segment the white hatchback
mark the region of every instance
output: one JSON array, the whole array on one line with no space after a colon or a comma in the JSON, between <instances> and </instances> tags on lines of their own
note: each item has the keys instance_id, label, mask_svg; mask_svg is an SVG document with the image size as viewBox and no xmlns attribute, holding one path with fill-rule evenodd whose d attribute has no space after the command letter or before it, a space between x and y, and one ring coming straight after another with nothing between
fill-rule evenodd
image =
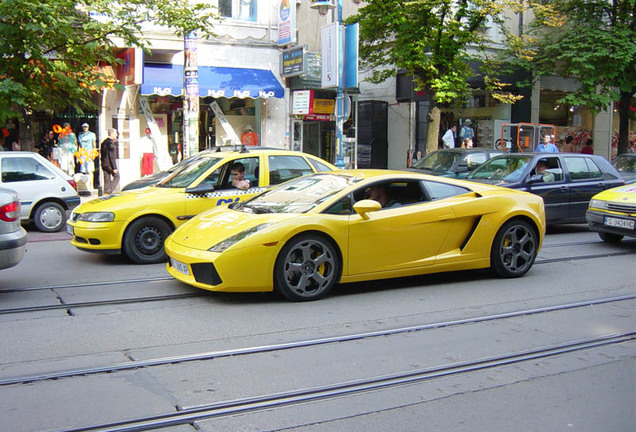
<instances>
[{"instance_id":1,"label":"white hatchback","mask_svg":"<svg viewBox=\"0 0 636 432\"><path fill-rule=\"evenodd\" d=\"M0 153L0 185L12 189L17 192L20 200L21 207L20 220L25 221L32 220L37 229L44 232L53 232L62 230L65 226L67 218L67 212L80 204L80 199L75 181L68 175L48 160L36 153L23 151L6 151Z\"/></svg>"}]
</instances>

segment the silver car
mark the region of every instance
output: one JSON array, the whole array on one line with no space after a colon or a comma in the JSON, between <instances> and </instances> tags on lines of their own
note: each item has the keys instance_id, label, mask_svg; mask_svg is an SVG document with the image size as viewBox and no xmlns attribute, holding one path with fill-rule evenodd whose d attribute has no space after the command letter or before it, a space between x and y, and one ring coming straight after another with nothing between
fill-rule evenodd
<instances>
[{"instance_id":1,"label":"silver car","mask_svg":"<svg viewBox=\"0 0 636 432\"><path fill-rule=\"evenodd\" d=\"M15 266L22 260L26 251L27 238L27 234L20 224L20 210L21 206L16 192L5 188L0 188L0 269L3 269Z\"/></svg>"}]
</instances>

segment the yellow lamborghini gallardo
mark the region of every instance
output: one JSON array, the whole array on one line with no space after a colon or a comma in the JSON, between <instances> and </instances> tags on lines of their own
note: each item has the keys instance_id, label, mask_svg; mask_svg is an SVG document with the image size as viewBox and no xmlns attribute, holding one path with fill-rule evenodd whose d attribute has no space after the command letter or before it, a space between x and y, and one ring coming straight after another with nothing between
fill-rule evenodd
<instances>
[{"instance_id":1,"label":"yellow lamborghini gallardo","mask_svg":"<svg viewBox=\"0 0 636 432\"><path fill-rule=\"evenodd\" d=\"M289 181L248 200L227 205L202 213L176 230L166 241L165 249L169 259L166 270L176 278L194 286L213 291L251 292L276 290L291 300L302 301L318 299L326 295L335 284L447 271L490 268L501 277L520 277L530 270L540 249L545 231L544 203L541 197L516 190L407 172L380 170L346 170L313 174Z\"/></svg>"}]
</instances>

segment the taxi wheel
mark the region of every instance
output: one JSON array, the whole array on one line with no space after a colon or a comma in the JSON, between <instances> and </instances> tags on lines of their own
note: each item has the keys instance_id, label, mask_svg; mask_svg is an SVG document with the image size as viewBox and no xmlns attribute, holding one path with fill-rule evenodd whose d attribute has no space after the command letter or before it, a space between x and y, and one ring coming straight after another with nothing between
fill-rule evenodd
<instances>
[{"instance_id":1,"label":"taxi wheel","mask_svg":"<svg viewBox=\"0 0 636 432\"><path fill-rule=\"evenodd\" d=\"M496 234L491 250L491 268L498 276L503 277L510 278L523 276L532 266L537 255L539 241L538 236L534 229L529 223L522 220L517 219L506 222Z\"/></svg>"},{"instance_id":2,"label":"taxi wheel","mask_svg":"<svg viewBox=\"0 0 636 432\"><path fill-rule=\"evenodd\" d=\"M605 242L610 243L614 243L612 244L618 243L622 240L624 236L622 235L610 233L598 233L599 237Z\"/></svg>"},{"instance_id":3,"label":"taxi wheel","mask_svg":"<svg viewBox=\"0 0 636 432\"><path fill-rule=\"evenodd\" d=\"M317 235L303 235L292 239L283 247L276 261L274 272L274 284L277 291L287 298L294 301L308 301L320 299L326 295L336 283L340 273L340 258L329 240Z\"/></svg>"},{"instance_id":4,"label":"taxi wheel","mask_svg":"<svg viewBox=\"0 0 636 432\"><path fill-rule=\"evenodd\" d=\"M67 217L65 209L60 204L53 202L46 202L39 205L34 212L33 221L38 230L44 232L56 232L61 230L65 225Z\"/></svg>"},{"instance_id":5,"label":"taxi wheel","mask_svg":"<svg viewBox=\"0 0 636 432\"><path fill-rule=\"evenodd\" d=\"M136 263L141 264L159 263L166 260L166 256L164 248L164 242L171 232L170 226L162 219L155 217L144 217L133 222L127 229L124 236L123 247L125 253L129 259Z\"/></svg>"}]
</instances>

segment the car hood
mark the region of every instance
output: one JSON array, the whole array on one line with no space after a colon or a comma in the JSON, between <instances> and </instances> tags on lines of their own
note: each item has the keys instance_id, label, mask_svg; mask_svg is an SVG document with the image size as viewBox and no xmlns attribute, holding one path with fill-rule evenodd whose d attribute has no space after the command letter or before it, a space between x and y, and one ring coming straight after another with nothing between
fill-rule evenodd
<instances>
[{"instance_id":1,"label":"car hood","mask_svg":"<svg viewBox=\"0 0 636 432\"><path fill-rule=\"evenodd\" d=\"M110 195L97 198L82 204L75 210L76 213L106 211L116 211L123 208L130 209L128 208L144 205L150 200L156 201L168 196L173 196L176 190L183 190L179 189L148 187L149 188L138 189Z\"/></svg>"},{"instance_id":2,"label":"car hood","mask_svg":"<svg viewBox=\"0 0 636 432\"><path fill-rule=\"evenodd\" d=\"M626 185L606 190L595 195L593 199L636 205L636 184L628 184Z\"/></svg>"},{"instance_id":3,"label":"car hood","mask_svg":"<svg viewBox=\"0 0 636 432\"><path fill-rule=\"evenodd\" d=\"M262 228L264 224L272 225L295 219L300 215L293 213L281 213L253 214L222 207L201 214L180 227L171 236L171 240L178 245L199 250L207 250L214 245L235 235L244 233L257 227ZM254 242L255 235L251 235L249 241ZM278 237L270 240L277 241Z\"/></svg>"}]
</instances>

